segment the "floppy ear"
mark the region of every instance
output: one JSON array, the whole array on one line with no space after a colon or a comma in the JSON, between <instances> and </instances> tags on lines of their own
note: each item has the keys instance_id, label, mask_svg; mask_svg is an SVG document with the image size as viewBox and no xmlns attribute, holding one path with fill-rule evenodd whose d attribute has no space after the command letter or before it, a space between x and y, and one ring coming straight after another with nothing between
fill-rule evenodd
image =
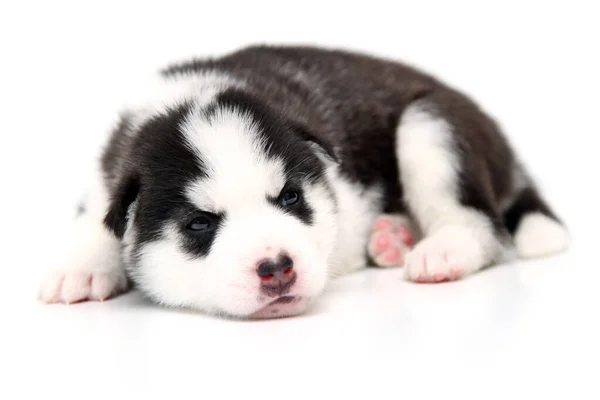
<instances>
[{"instance_id":1,"label":"floppy ear","mask_svg":"<svg viewBox=\"0 0 600 400\"><path fill-rule=\"evenodd\" d=\"M131 205L137 199L140 185L138 175L128 175L120 182L110 201L109 207L106 215L104 219L104 225L115 234L116 237L120 239L123 237L127 223L128 212Z\"/></svg>"},{"instance_id":2,"label":"floppy ear","mask_svg":"<svg viewBox=\"0 0 600 400\"><path fill-rule=\"evenodd\" d=\"M307 142L319 153L327 158L331 161L338 164L340 160L335 148L332 144L327 141L316 136L303 126L298 125L294 125L293 129L296 134L303 140Z\"/></svg>"}]
</instances>

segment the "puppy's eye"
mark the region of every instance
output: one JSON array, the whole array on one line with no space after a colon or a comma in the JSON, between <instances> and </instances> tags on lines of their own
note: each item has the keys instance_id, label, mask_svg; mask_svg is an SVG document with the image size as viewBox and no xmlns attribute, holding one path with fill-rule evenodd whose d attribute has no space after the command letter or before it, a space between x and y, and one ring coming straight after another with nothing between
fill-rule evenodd
<instances>
[{"instance_id":1,"label":"puppy's eye","mask_svg":"<svg viewBox=\"0 0 600 400\"><path fill-rule=\"evenodd\" d=\"M300 194L296 191L293 190L289 190L285 192L280 196L280 204L285 207L290 206L299 202L300 198Z\"/></svg>"},{"instance_id":2,"label":"puppy's eye","mask_svg":"<svg viewBox=\"0 0 600 400\"><path fill-rule=\"evenodd\" d=\"M204 216L200 216L195 218L188 223L186 227L187 230L193 232L201 232L206 231L210 229L212 225L212 222L208 217Z\"/></svg>"}]
</instances>

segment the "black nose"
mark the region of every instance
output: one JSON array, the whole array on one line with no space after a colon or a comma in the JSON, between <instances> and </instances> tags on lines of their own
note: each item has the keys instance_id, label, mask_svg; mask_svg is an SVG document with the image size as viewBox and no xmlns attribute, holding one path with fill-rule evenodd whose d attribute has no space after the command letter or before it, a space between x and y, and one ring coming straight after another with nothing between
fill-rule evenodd
<instances>
[{"instance_id":1,"label":"black nose","mask_svg":"<svg viewBox=\"0 0 600 400\"><path fill-rule=\"evenodd\" d=\"M289 274L293 267L293 260L289 256L285 255L281 255L275 260L266 260L261 262L258 267L257 274L262 278L272 277L276 275L285 274Z\"/></svg>"}]
</instances>

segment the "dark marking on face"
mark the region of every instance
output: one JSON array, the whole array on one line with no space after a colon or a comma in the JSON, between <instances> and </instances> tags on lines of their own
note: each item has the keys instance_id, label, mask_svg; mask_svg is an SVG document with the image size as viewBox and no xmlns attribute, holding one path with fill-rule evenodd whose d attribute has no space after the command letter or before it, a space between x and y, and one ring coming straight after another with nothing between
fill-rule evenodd
<instances>
[{"instance_id":1,"label":"dark marking on face","mask_svg":"<svg viewBox=\"0 0 600 400\"><path fill-rule=\"evenodd\" d=\"M191 211L187 219L184 219L181 228L181 237L183 237L183 246L187 253L191 254L196 257L202 257L209 253L215 239L222 227L225 217L225 213L218 213L218 214L194 211L194 206L188 203L188 206ZM194 221L201 224L207 224L208 226L199 231L193 231Z\"/></svg>"},{"instance_id":2,"label":"dark marking on face","mask_svg":"<svg viewBox=\"0 0 600 400\"><path fill-rule=\"evenodd\" d=\"M195 256L204 256L209 252L223 215L215 217L216 228L203 235L190 235L186 230L186 222L190 216L199 211L185 196L184 188L188 187L190 182L207 177L206 169L201 159L187 146L181 126L192 109L191 104L183 104L154 117L145 122L139 129L133 150L125 166L124 176L118 186L105 222L119 237L123 235L129 208L132 202L136 202L134 217L137 232L134 253L138 253L143 245L162 238L164 229L170 224L175 226L180 237L184 238L181 244L185 251Z\"/></svg>"},{"instance_id":3,"label":"dark marking on face","mask_svg":"<svg viewBox=\"0 0 600 400\"><path fill-rule=\"evenodd\" d=\"M286 185L278 197L267 196L267 200L272 204L286 213L294 216L300 220L305 224L310 225L313 223L313 215L314 211L310 206L304 197L304 192L298 186L290 185ZM291 192L295 193L298 197L297 201L292 204L285 202L286 195Z\"/></svg>"}]
</instances>

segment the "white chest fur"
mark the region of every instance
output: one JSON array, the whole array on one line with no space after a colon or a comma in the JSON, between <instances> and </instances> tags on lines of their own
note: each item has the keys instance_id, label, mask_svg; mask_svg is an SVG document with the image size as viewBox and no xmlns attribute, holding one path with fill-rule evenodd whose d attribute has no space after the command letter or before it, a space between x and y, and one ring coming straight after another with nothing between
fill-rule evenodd
<instances>
[{"instance_id":1,"label":"white chest fur","mask_svg":"<svg viewBox=\"0 0 600 400\"><path fill-rule=\"evenodd\" d=\"M353 183L340 176L334 168L330 168L328 172L335 192L338 204L338 235L332 261L331 271L333 275L338 276L358 270L366 266L366 250L372 223L381 212L382 192L380 188L376 187L366 188L359 184Z\"/></svg>"}]
</instances>

